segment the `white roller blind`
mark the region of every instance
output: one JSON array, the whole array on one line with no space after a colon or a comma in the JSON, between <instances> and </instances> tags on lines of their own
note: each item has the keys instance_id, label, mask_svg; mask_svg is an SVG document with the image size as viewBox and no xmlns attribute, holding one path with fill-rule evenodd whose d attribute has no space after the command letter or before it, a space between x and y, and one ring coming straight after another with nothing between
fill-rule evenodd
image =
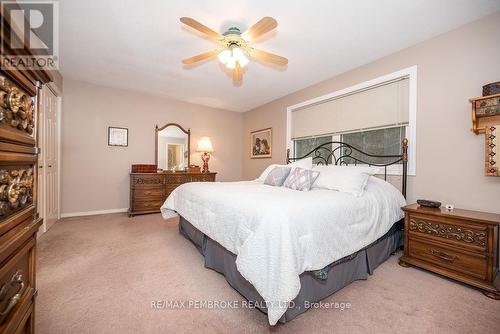
<instances>
[{"instance_id":1,"label":"white roller blind","mask_svg":"<svg viewBox=\"0 0 500 334\"><path fill-rule=\"evenodd\" d=\"M292 112L291 134L293 139L307 137L351 131L361 129L366 129L398 124L408 123L409 113L409 80L406 78L384 84L358 92L353 93L297 110Z\"/></svg>"}]
</instances>

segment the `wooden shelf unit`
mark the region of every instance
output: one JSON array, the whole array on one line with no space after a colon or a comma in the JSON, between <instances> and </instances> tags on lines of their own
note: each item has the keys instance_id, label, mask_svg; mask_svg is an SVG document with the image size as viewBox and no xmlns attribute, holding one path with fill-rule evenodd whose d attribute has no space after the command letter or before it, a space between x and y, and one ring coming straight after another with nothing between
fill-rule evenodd
<instances>
[{"instance_id":1,"label":"wooden shelf unit","mask_svg":"<svg viewBox=\"0 0 500 334\"><path fill-rule=\"evenodd\" d=\"M494 95L484 96L470 99L472 106L472 127L471 131L477 134L485 133L485 127L493 125L500 125L500 94L496 94ZM492 109L496 110L493 113L483 114L481 109L485 109L486 108Z\"/></svg>"}]
</instances>

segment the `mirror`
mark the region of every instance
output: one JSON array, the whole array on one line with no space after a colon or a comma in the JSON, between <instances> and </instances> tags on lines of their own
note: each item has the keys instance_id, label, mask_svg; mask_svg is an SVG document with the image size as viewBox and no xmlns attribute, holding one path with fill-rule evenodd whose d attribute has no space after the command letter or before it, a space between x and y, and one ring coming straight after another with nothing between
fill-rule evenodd
<instances>
[{"instance_id":1,"label":"mirror","mask_svg":"<svg viewBox=\"0 0 500 334\"><path fill-rule=\"evenodd\" d=\"M169 171L185 171L190 163L190 129L186 130L178 124L170 123L162 127L155 126L155 162L158 169Z\"/></svg>"}]
</instances>

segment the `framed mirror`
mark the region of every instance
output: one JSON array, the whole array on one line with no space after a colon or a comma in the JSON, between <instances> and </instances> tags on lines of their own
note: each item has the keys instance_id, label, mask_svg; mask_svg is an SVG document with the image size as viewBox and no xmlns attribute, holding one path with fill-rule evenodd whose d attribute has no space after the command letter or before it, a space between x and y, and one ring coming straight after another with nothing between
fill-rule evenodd
<instances>
[{"instance_id":1,"label":"framed mirror","mask_svg":"<svg viewBox=\"0 0 500 334\"><path fill-rule=\"evenodd\" d=\"M155 126L155 162L158 169L169 171L182 171L186 170L190 163L190 129L185 130L182 126L174 123L169 123L162 127Z\"/></svg>"}]
</instances>

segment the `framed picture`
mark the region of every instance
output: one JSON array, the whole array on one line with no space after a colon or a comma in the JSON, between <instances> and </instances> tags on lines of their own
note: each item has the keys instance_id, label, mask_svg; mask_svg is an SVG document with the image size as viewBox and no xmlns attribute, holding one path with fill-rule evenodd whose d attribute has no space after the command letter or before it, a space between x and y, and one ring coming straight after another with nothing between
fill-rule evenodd
<instances>
[{"instance_id":1,"label":"framed picture","mask_svg":"<svg viewBox=\"0 0 500 334\"><path fill-rule=\"evenodd\" d=\"M263 129L251 132L250 137L250 141L251 145L250 150L250 158L254 159L255 158L271 158L272 154L272 128Z\"/></svg>"},{"instance_id":2,"label":"framed picture","mask_svg":"<svg viewBox=\"0 0 500 334\"><path fill-rule=\"evenodd\" d=\"M127 147L128 145L128 129L126 128L114 127L108 127L108 145L111 146L118 146Z\"/></svg>"}]
</instances>

